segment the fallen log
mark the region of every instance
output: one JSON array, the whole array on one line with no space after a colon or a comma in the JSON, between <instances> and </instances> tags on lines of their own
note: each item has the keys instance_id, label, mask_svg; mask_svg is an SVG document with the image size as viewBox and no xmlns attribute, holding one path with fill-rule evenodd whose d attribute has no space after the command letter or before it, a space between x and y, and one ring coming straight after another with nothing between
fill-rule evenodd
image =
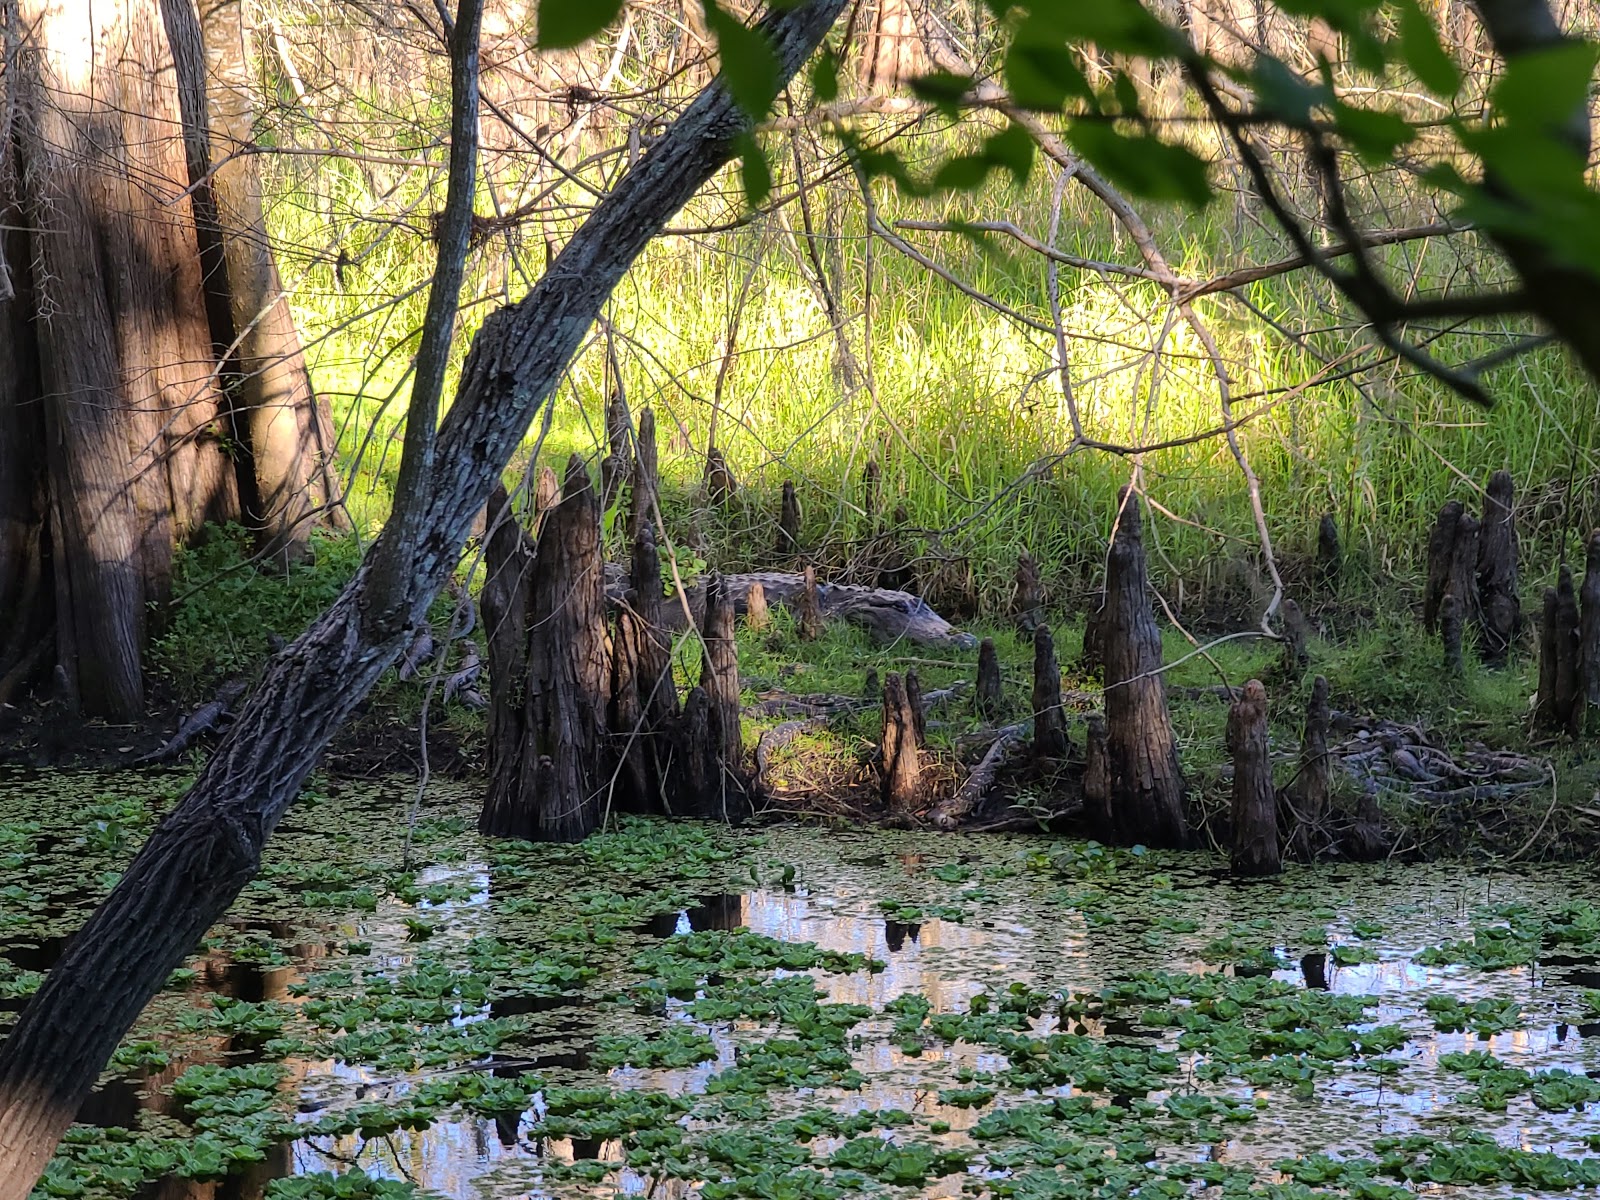
<instances>
[{"instance_id":1,"label":"fallen log","mask_svg":"<svg viewBox=\"0 0 1600 1200\"><path fill-rule=\"evenodd\" d=\"M901 591L844 584L828 584L816 583L817 606L824 620L842 620L866 629L876 640L885 643L903 640L925 645L970 649L977 647L976 638L955 628L920 598ZM738 614L747 614L749 589L757 583L761 584L767 604L781 604L798 614L805 585L805 575L788 571L722 575L723 585ZM628 584L623 568L609 563L606 568L607 597L612 606L622 603ZM676 597L661 606L662 628L673 632L684 628L683 604ZM704 583L698 583L688 588L688 605L697 622L704 610Z\"/></svg>"}]
</instances>

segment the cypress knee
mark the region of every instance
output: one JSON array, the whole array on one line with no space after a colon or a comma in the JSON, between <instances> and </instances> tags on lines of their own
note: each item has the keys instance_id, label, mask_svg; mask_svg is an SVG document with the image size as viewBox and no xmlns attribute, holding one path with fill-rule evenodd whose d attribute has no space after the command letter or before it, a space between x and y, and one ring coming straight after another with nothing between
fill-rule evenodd
<instances>
[{"instance_id":1,"label":"cypress knee","mask_svg":"<svg viewBox=\"0 0 1600 1200\"><path fill-rule=\"evenodd\" d=\"M1332 514L1325 514L1320 518L1316 556L1316 573L1319 586L1329 590L1336 589L1342 572L1342 548L1336 521Z\"/></svg>"},{"instance_id":2,"label":"cypress knee","mask_svg":"<svg viewBox=\"0 0 1600 1200\"><path fill-rule=\"evenodd\" d=\"M1292 597L1284 600L1281 611L1282 659L1283 675L1291 681L1299 680L1309 663L1310 626L1297 602Z\"/></svg>"},{"instance_id":3,"label":"cypress knee","mask_svg":"<svg viewBox=\"0 0 1600 1200\"><path fill-rule=\"evenodd\" d=\"M1139 499L1124 488L1122 515L1108 555L1104 605L1098 630L1103 668L1113 819L1117 837L1124 842L1176 847L1188 844L1189 832L1184 811L1185 790L1162 677L1162 644L1150 605Z\"/></svg>"},{"instance_id":4,"label":"cypress knee","mask_svg":"<svg viewBox=\"0 0 1600 1200\"><path fill-rule=\"evenodd\" d=\"M922 758L918 730L919 722L913 702L899 673L890 673L883 684L883 725L880 766L882 799L891 816L904 820L912 815L920 799Z\"/></svg>"},{"instance_id":5,"label":"cypress knee","mask_svg":"<svg viewBox=\"0 0 1600 1200\"><path fill-rule=\"evenodd\" d=\"M738 490L738 483L725 456L715 445L708 447L704 468L703 483L708 500L714 505L721 506L731 500Z\"/></svg>"},{"instance_id":6,"label":"cypress knee","mask_svg":"<svg viewBox=\"0 0 1600 1200\"><path fill-rule=\"evenodd\" d=\"M804 584L797 603L799 636L802 640L811 641L819 639L823 633L823 624L815 568L807 565L804 572Z\"/></svg>"},{"instance_id":7,"label":"cypress knee","mask_svg":"<svg viewBox=\"0 0 1600 1200\"><path fill-rule=\"evenodd\" d=\"M1111 782L1107 731L1104 717L1098 713L1091 713L1086 720L1086 761L1083 783L1085 811L1093 827L1101 837L1114 837L1114 827L1111 810Z\"/></svg>"},{"instance_id":8,"label":"cypress knee","mask_svg":"<svg viewBox=\"0 0 1600 1200\"><path fill-rule=\"evenodd\" d=\"M1580 663L1582 678L1581 694L1588 708L1600 707L1600 530L1596 530L1588 537L1585 575L1581 589L1580 648Z\"/></svg>"},{"instance_id":9,"label":"cypress knee","mask_svg":"<svg viewBox=\"0 0 1600 1200\"><path fill-rule=\"evenodd\" d=\"M868 518L870 524L875 523L879 510L881 494L881 484L882 474L880 465L876 459L869 459L863 470L863 510Z\"/></svg>"},{"instance_id":10,"label":"cypress knee","mask_svg":"<svg viewBox=\"0 0 1600 1200\"><path fill-rule=\"evenodd\" d=\"M526 607L528 630L522 739L516 759L517 778L492 788L479 827L485 834L554 841L578 841L594 830L602 816L608 773L605 769L610 672L607 645L599 507L582 457L571 456L561 499L549 512L534 549ZM507 755L498 757L510 769Z\"/></svg>"},{"instance_id":11,"label":"cypress knee","mask_svg":"<svg viewBox=\"0 0 1600 1200\"><path fill-rule=\"evenodd\" d=\"M1237 876L1262 876L1279 874L1281 867L1276 818L1276 799L1273 786L1268 741L1266 691L1260 680L1249 680L1231 706L1227 727L1227 747L1232 757L1234 770L1232 806L1233 844L1230 869Z\"/></svg>"},{"instance_id":12,"label":"cypress knee","mask_svg":"<svg viewBox=\"0 0 1600 1200\"><path fill-rule=\"evenodd\" d=\"M1477 627L1480 619L1479 594L1477 580L1481 526L1478 518L1469 512L1463 512L1458 520L1444 596L1456 597L1460 610L1460 619L1464 630ZM1440 597L1439 614L1442 618L1444 595Z\"/></svg>"},{"instance_id":13,"label":"cypress knee","mask_svg":"<svg viewBox=\"0 0 1600 1200\"><path fill-rule=\"evenodd\" d=\"M639 414L635 448L636 453L630 500L628 531L630 539L637 538L641 529L648 527L653 530L659 491L659 471L655 421L652 408L646 406Z\"/></svg>"},{"instance_id":14,"label":"cypress knee","mask_svg":"<svg viewBox=\"0 0 1600 1200\"><path fill-rule=\"evenodd\" d=\"M1032 700L1034 731L1033 751L1036 759L1065 760L1069 749L1062 706L1060 671L1051 631L1048 625L1039 625L1035 631L1034 640L1035 650Z\"/></svg>"},{"instance_id":15,"label":"cypress knee","mask_svg":"<svg viewBox=\"0 0 1600 1200\"><path fill-rule=\"evenodd\" d=\"M1450 500L1441 508L1429 537L1427 547L1427 579L1424 598L1423 619L1425 630L1431 634L1437 631L1438 614L1450 577L1458 526L1464 508L1459 501Z\"/></svg>"},{"instance_id":16,"label":"cypress knee","mask_svg":"<svg viewBox=\"0 0 1600 1200\"><path fill-rule=\"evenodd\" d=\"M735 636L735 606L719 574L713 573L706 584L704 613L701 628L703 652L699 686L709 699L712 729L718 740L717 751L726 785L723 790L724 800L718 816L740 817L746 782L743 763L740 702L741 697Z\"/></svg>"},{"instance_id":17,"label":"cypress knee","mask_svg":"<svg viewBox=\"0 0 1600 1200\"><path fill-rule=\"evenodd\" d=\"M905 672L904 685L907 701L913 722L916 744L920 747L926 746L926 710L919 676L914 669L909 669Z\"/></svg>"},{"instance_id":18,"label":"cypress knee","mask_svg":"<svg viewBox=\"0 0 1600 1200\"><path fill-rule=\"evenodd\" d=\"M883 547L877 581L878 587L893 590L914 591L916 587L914 570L904 547L904 539L909 522L909 515L903 505L897 505L893 515L893 529L883 535L882 540Z\"/></svg>"},{"instance_id":19,"label":"cypress knee","mask_svg":"<svg viewBox=\"0 0 1600 1200\"><path fill-rule=\"evenodd\" d=\"M496 486L487 505L487 532L484 544L485 581L479 598L489 659L490 697L486 738L489 782L479 827L488 832L503 822L509 827L521 801L523 760L525 751L525 692L527 681L527 604L535 546L519 524L504 486Z\"/></svg>"},{"instance_id":20,"label":"cypress knee","mask_svg":"<svg viewBox=\"0 0 1600 1200\"><path fill-rule=\"evenodd\" d=\"M1518 552L1514 516L1514 483L1508 470L1494 472L1487 487L1479 538L1477 573L1479 647L1484 661L1493 667L1505 664L1520 623L1520 603L1518 593Z\"/></svg>"},{"instance_id":21,"label":"cypress knee","mask_svg":"<svg viewBox=\"0 0 1600 1200\"><path fill-rule=\"evenodd\" d=\"M747 628L756 631L765 630L770 624L770 612L764 586L757 580L749 588L746 595L745 618Z\"/></svg>"},{"instance_id":22,"label":"cypress knee","mask_svg":"<svg viewBox=\"0 0 1600 1200\"><path fill-rule=\"evenodd\" d=\"M1010 612L1022 631L1031 633L1040 623L1043 604L1043 592L1038 567L1031 555L1025 550L1019 553Z\"/></svg>"},{"instance_id":23,"label":"cypress knee","mask_svg":"<svg viewBox=\"0 0 1600 1200\"><path fill-rule=\"evenodd\" d=\"M1581 727L1583 714L1580 665L1578 661L1580 641L1580 619L1570 568L1562 565L1556 589L1546 588L1544 603L1544 626L1541 632L1540 674L1535 708L1537 723L1546 729L1566 731Z\"/></svg>"},{"instance_id":24,"label":"cypress knee","mask_svg":"<svg viewBox=\"0 0 1600 1200\"><path fill-rule=\"evenodd\" d=\"M1464 674L1463 631L1463 621L1460 602L1453 593L1447 592L1442 603L1439 616L1443 654L1444 667L1446 674L1453 678L1459 678Z\"/></svg>"},{"instance_id":25,"label":"cypress knee","mask_svg":"<svg viewBox=\"0 0 1600 1200\"><path fill-rule=\"evenodd\" d=\"M977 670L975 704L978 714L985 720L992 721L998 718L1003 706L1002 677L996 648L992 638L986 638L980 643Z\"/></svg>"},{"instance_id":26,"label":"cypress knee","mask_svg":"<svg viewBox=\"0 0 1600 1200\"><path fill-rule=\"evenodd\" d=\"M1298 856L1307 860L1313 859L1320 849L1318 835L1327 821L1331 802L1331 776L1328 749L1328 739L1331 716L1329 705L1329 684L1324 676L1316 676L1307 706L1298 765L1295 777L1284 790L1283 797L1291 831L1289 841Z\"/></svg>"},{"instance_id":27,"label":"cypress knee","mask_svg":"<svg viewBox=\"0 0 1600 1200\"><path fill-rule=\"evenodd\" d=\"M606 429L608 453L601 463L601 506L603 511L609 511L620 494L622 488L630 482L633 464L632 433L632 421L622 388L619 383L613 390L606 409Z\"/></svg>"},{"instance_id":28,"label":"cypress knee","mask_svg":"<svg viewBox=\"0 0 1600 1200\"><path fill-rule=\"evenodd\" d=\"M656 811L659 792L652 779L647 749L649 736L638 686L639 649L644 636L637 614L638 594L630 589L616 614L612 633L611 678L608 723L616 756L621 768L616 777L616 806L623 811L642 812Z\"/></svg>"},{"instance_id":29,"label":"cypress knee","mask_svg":"<svg viewBox=\"0 0 1600 1200\"><path fill-rule=\"evenodd\" d=\"M776 552L780 558L791 557L799 552L800 542L801 512L793 481L785 480L782 486L782 495L777 537Z\"/></svg>"}]
</instances>

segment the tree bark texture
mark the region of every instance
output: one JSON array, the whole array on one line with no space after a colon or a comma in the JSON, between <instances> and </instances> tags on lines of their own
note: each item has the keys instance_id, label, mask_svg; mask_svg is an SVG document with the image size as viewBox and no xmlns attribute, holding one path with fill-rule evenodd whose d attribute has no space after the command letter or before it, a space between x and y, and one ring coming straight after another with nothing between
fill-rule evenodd
<instances>
[{"instance_id":1,"label":"tree bark texture","mask_svg":"<svg viewBox=\"0 0 1600 1200\"><path fill-rule=\"evenodd\" d=\"M490 685L486 738L489 783L483 813L510 814L519 809L522 780L520 766L524 758L528 636L527 601L532 581L535 544L521 528L505 488L497 485L489 501L484 554L485 576L479 599L488 650Z\"/></svg>"},{"instance_id":2,"label":"tree bark texture","mask_svg":"<svg viewBox=\"0 0 1600 1200\"><path fill-rule=\"evenodd\" d=\"M143 711L142 659L150 604L167 596L174 551L207 521L238 518L235 477L223 448L226 417L212 374L212 344L201 293L201 275L173 60L155 0L87 8L61 0L21 0L15 10L21 44L4 92L15 109L13 150L21 171L0 185L8 260L23 277L12 300L0 302L0 325L10 369L0 381L0 427L27 440L0 440L0 502L9 512L0 596L32 590L33 624L48 609L55 626L54 660L66 700L92 714L123 720ZM0 660L0 677L17 664ZM32 527L14 524L24 512Z\"/></svg>"},{"instance_id":3,"label":"tree bark texture","mask_svg":"<svg viewBox=\"0 0 1600 1200\"><path fill-rule=\"evenodd\" d=\"M922 751L918 735L919 707L909 695L901 676L890 672L883 685L883 728L881 738L880 784L882 800L892 818L907 821L915 811L921 795Z\"/></svg>"},{"instance_id":4,"label":"tree bark texture","mask_svg":"<svg viewBox=\"0 0 1600 1200\"><path fill-rule=\"evenodd\" d=\"M1447 591L1442 603L1439 616L1444 668L1447 677L1459 679L1465 671L1463 640L1464 636L1464 623L1462 615L1462 607L1454 593Z\"/></svg>"},{"instance_id":5,"label":"tree bark texture","mask_svg":"<svg viewBox=\"0 0 1600 1200\"><path fill-rule=\"evenodd\" d=\"M751 586L746 595L745 619L747 628L753 631L764 631L770 626L771 618L764 585L758 582Z\"/></svg>"},{"instance_id":6,"label":"tree bark texture","mask_svg":"<svg viewBox=\"0 0 1600 1200\"><path fill-rule=\"evenodd\" d=\"M1060 669L1050 626L1040 624L1034 631L1034 654L1032 706L1034 732L1033 751L1036 759L1060 761L1065 759L1069 748L1062 705Z\"/></svg>"},{"instance_id":7,"label":"tree bark texture","mask_svg":"<svg viewBox=\"0 0 1600 1200\"><path fill-rule=\"evenodd\" d=\"M637 538L642 528L649 527L653 534L659 488L659 469L655 419L652 408L647 406L639 414L635 448L635 466L630 497L630 511L628 529L630 539Z\"/></svg>"},{"instance_id":8,"label":"tree bark texture","mask_svg":"<svg viewBox=\"0 0 1600 1200\"><path fill-rule=\"evenodd\" d=\"M561 502L553 509L533 548L523 601L526 617L521 710L508 718L517 725L512 736L492 755L498 774L491 782L478 827L486 835L563 842L580 841L598 826L604 811L610 774L608 748L610 680L599 507L583 458L574 455L569 462ZM514 657L502 670L516 669ZM500 664L491 663L492 678Z\"/></svg>"},{"instance_id":9,"label":"tree bark texture","mask_svg":"<svg viewBox=\"0 0 1600 1200\"><path fill-rule=\"evenodd\" d=\"M430 486L396 499L422 515L409 544L399 546L387 527L342 595L276 658L187 794L154 831L117 885L71 942L0 1048L0 1200L24 1200L114 1049L145 1005L259 869L262 849L336 731L406 647L458 560L467 533L536 412L549 398L616 281L666 222L728 158L750 122L719 80L694 100L597 206L524 300L488 316L468 355L456 397L439 430L437 470ZM813 0L792 9L775 10L762 24L787 80L813 51L842 8L843 0ZM403 557L409 571L374 571L374 565Z\"/></svg>"},{"instance_id":10,"label":"tree bark texture","mask_svg":"<svg viewBox=\"0 0 1600 1200\"><path fill-rule=\"evenodd\" d=\"M1114 837L1115 827L1112 813L1111 776L1107 728L1103 714L1091 713L1086 721L1086 752L1083 785L1085 811L1094 829L1103 837Z\"/></svg>"},{"instance_id":11,"label":"tree bark texture","mask_svg":"<svg viewBox=\"0 0 1600 1200\"><path fill-rule=\"evenodd\" d=\"M1586 552L1586 569L1580 593L1581 606L1580 627L1580 658L1582 674L1582 695L1590 709L1600 708L1600 529L1589 534Z\"/></svg>"},{"instance_id":12,"label":"tree bark texture","mask_svg":"<svg viewBox=\"0 0 1600 1200\"><path fill-rule=\"evenodd\" d=\"M1426 562L1427 572L1423 611L1423 621L1426 631L1431 634L1437 632L1439 610L1450 578L1458 527L1463 511L1460 501L1450 500L1442 507L1428 538Z\"/></svg>"},{"instance_id":13,"label":"tree bark texture","mask_svg":"<svg viewBox=\"0 0 1600 1200\"><path fill-rule=\"evenodd\" d=\"M807 565L804 572L802 588L797 606L798 630L800 639L810 641L816 640L823 635L823 624L815 568Z\"/></svg>"},{"instance_id":14,"label":"tree bark texture","mask_svg":"<svg viewBox=\"0 0 1600 1200\"><path fill-rule=\"evenodd\" d=\"M1002 676L996 647L992 638L984 638L979 647L975 695L975 705L979 716L986 721L993 721L999 717L1003 709L1003 695Z\"/></svg>"},{"instance_id":15,"label":"tree bark texture","mask_svg":"<svg viewBox=\"0 0 1600 1200\"><path fill-rule=\"evenodd\" d=\"M1328 740L1331 717L1329 702L1329 684L1324 676L1316 676L1306 710L1299 760L1295 777L1283 790L1282 798L1289 828L1289 844L1298 858L1312 861L1327 843L1326 828L1331 805L1331 774L1328 750Z\"/></svg>"},{"instance_id":16,"label":"tree bark texture","mask_svg":"<svg viewBox=\"0 0 1600 1200\"><path fill-rule=\"evenodd\" d=\"M1281 866L1276 817L1276 795L1273 784L1268 739L1266 690L1259 680L1249 680L1231 706L1226 731L1227 746L1233 762L1231 871L1237 876L1264 876L1280 874Z\"/></svg>"},{"instance_id":17,"label":"tree bark texture","mask_svg":"<svg viewBox=\"0 0 1600 1200\"><path fill-rule=\"evenodd\" d=\"M785 480L783 484L776 545L775 549L779 559L793 557L799 553L800 545L801 513L795 486L791 480Z\"/></svg>"},{"instance_id":18,"label":"tree bark texture","mask_svg":"<svg viewBox=\"0 0 1600 1200\"><path fill-rule=\"evenodd\" d=\"M1292 681L1298 681L1309 664L1309 643L1311 635L1310 625L1298 603L1293 598L1286 598L1281 607L1282 660L1283 676Z\"/></svg>"},{"instance_id":19,"label":"tree bark texture","mask_svg":"<svg viewBox=\"0 0 1600 1200\"><path fill-rule=\"evenodd\" d=\"M713 574L707 585L705 608L701 626L702 660L699 685L709 700L718 758L724 783L721 791L733 798L708 815L719 815L727 819L739 819L746 815L744 799L749 780L744 769L741 724L741 692L735 636L735 608L719 576Z\"/></svg>"},{"instance_id":20,"label":"tree bark texture","mask_svg":"<svg viewBox=\"0 0 1600 1200\"><path fill-rule=\"evenodd\" d=\"M1337 523L1333 514L1325 514L1320 518L1316 554L1316 567L1317 581L1320 587L1330 591L1337 588L1342 573L1343 559L1342 546Z\"/></svg>"},{"instance_id":21,"label":"tree bark texture","mask_svg":"<svg viewBox=\"0 0 1600 1200\"><path fill-rule=\"evenodd\" d=\"M1120 841L1161 846L1185 846L1190 839L1184 807L1185 789L1163 683L1161 635L1151 611L1141 525L1141 507L1137 496L1129 492L1122 498L1121 515L1109 553L1100 631L1114 827Z\"/></svg>"},{"instance_id":22,"label":"tree bark texture","mask_svg":"<svg viewBox=\"0 0 1600 1200\"><path fill-rule=\"evenodd\" d=\"M1477 575L1479 607L1479 649L1484 662L1493 666L1504 665L1520 626L1518 545L1515 524L1514 483L1509 471L1501 470L1494 473L1488 484L1479 536Z\"/></svg>"},{"instance_id":23,"label":"tree bark texture","mask_svg":"<svg viewBox=\"0 0 1600 1200\"><path fill-rule=\"evenodd\" d=\"M601 511L609 511L621 493L621 489L630 482L634 465L633 440L633 424L620 379L612 389L607 403L605 423L608 453L601 463Z\"/></svg>"},{"instance_id":24,"label":"tree bark texture","mask_svg":"<svg viewBox=\"0 0 1600 1200\"><path fill-rule=\"evenodd\" d=\"M1481 525L1477 517L1469 512L1463 512L1458 520L1445 590L1441 599L1440 618L1443 614L1443 599L1453 595L1460 609L1460 619L1464 630L1478 627L1480 619L1479 595L1477 582Z\"/></svg>"},{"instance_id":25,"label":"tree bark texture","mask_svg":"<svg viewBox=\"0 0 1600 1200\"><path fill-rule=\"evenodd\" d=\"M1023 632L1031 634L1041 621L1044 598L1038 567L1032 556L1026 550L1019 553L1010 612Z\"/></svg>"},{"instance_id":26,"label":"tree bark texture","mask_svg":"<svg viewBox=\"0 0 1600 1200\"><path fill-rule=\"evenodd\" d=\"M229 409L242 456L238 465L243 506L249 523L260 535L264 555L286 565L308 557L312 528L319 523L344 526L332 424L326 404L313 390L297 330L266 233L260 176L254 155L243 152L254 146L251 64L241 0L200 0L199 21L195 24L193 0L161 0L168 31L173 43L190 147L190 168L202 243L215 236L222 261L208 264L206 287L214 339L221 349ZM192 25L204 49L198 61L189 49L190 36L176 31Z\"/></svg>"}]
</instances>

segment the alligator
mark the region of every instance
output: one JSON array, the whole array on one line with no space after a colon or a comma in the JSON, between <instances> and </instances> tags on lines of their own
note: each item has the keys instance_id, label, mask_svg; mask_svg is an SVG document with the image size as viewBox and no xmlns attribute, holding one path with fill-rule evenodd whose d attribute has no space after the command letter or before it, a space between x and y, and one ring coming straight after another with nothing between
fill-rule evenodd
<instances>
[{"instance_id":1,"label":"alligator","mask_svg":"<svg viewBox=\"0 0 1600 1200\"><path fill-rule=\"evenodd\" d=\"M818 606L824 619L845 621L864 628L881 644L904 640L924 645L970 650L977 646L977 639L953 626L920 598L904 591L845 584L817 584ZM721 579L739 614L745 613L750 589L759 582L769 603L795 608L806 585L803 574L784 572L755 572L723 575ZM606 565L607 596L612 605L620 603L628 587L625 569L616 563ZM662 623L675 632L686 625L683 602L675 594L662 601ZM704 582L688 586L686 599L697 623L704 609Z\"/></svg>"}]
</instances>

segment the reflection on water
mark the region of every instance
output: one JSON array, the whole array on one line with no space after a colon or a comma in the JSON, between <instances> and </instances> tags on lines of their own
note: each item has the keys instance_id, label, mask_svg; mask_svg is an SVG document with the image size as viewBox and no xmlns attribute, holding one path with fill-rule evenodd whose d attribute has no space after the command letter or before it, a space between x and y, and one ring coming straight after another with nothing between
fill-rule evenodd
<instances>
[{"instance_id":1,"label":"reflection on water","mask_svg":"<svg viewBox=\"0 0 1600 1200\"><path fill-rule=\"evenodd\" d=\"M734 928L881 960L883 971L816 975L828 1003L884 1006L905 995L924 995L935 1013L966 1011L977 994L1019 983L1052 993L1095 993L1139 970L1201 972L1231 969L1208 946L1246 929L1283 959L1274 977L1308 989L1375 997L1370 1024L1399 1024L1411 1039L1392 1055L1408 1068L1395 1076L1349 1069L1319 1078L1310 1097L1283 1085L1228 1085L1228 1093L1265 1102L1261 1117L1206 1151L1228 1161L1263 1163L1313 1150L1363 1150L1382 1134L1474 1124L1513 1144L1575 1152L1592 1126L1585 1113L1488 1114L1455 1102L1468 1085L1437 1068L1443 1055L1481 1049L1517 1067L1600 1073L1600 1025L1577 1023L1576 989L1600 985L1597 964L1567 957L1497 972L1420 966L1414 957L1421 948L1467 935L1482 904L1581 898L1594 888L1580 872L1478 874L1461 867L1294 869L1279 882L1241 886L1217 876L1211 859L1172 857L1107 878L1059 876L1018 866L1050 842L1010 838L947 840L897 835L883 842L917 842L917 851L861 851L872 837L767 831L767 850L796 868L793 885L702 895L684 908L651 916L614 952L617 965L650 940ZM546 1165L622 1158L620 1143L540 1136L541 1097L525 1112L458 1119L378 1137L309 1138L276 1148L268 1161L222 1183L163 1183L147 1200L255 1200L276 1176L360 1168L462 1199L568 1196L549 1187ZM467 863L419 872L418 885L456 885L451 900L412 906L385 900L375 912L308 940L288 926L255 931L292 946L293 965L264 967L215 952L199 962L201 977L190 991L163 999L174 1006L209 1005L212 994L297 1003L292 986L317 968L329 945L355 938L374 944L373 963L398 976L414 961L406 918L426 917L437 925L428 952L449 955L476 937L510 936L495 903L526 896L526 880L499 884L486 864ZM528 1073L551 1083L604 1083L613 1088L699 1093L764 1031L747 1023L698 1026L715 1047L714 1057L688 1067L598 1069L592 1051L617 1010L534 992L497 996L458 1019L529 1018L535 1032L481 1068L499 1077ZM880 1014L857 1026L850 1053L865 1085L803 1094L795 1102L844 1110L899 1109L945 1124L941 1138L958 1142L986 1110L940 1104L939 1091L958 1086L962 1072L1002 1072L1007 1060L991 1048L935 1040L914 1053L891 1036L892 1019ZM137 1125L140 1113L172 1112L169 1084L195 1062L251 1062L252 1045L215 1038L190 1047L164 1071L110 1082L92 1096L79 1119L106 1126ZM389 1077L338 1061L290 1061L305 1121L352 1099L400 1098L429 1075ZM1422 1001L1441 992L1462 999L1516 999L1524 1016L1519 1028L1490 1035L1435 1032ZM609 1174L596 1194L665 1198L690 1195L693 1186L623 1171ZM1118 1018L1070 1026L1111 1040L1176 1046L1176 1035ZM0 947L13 963L47 965L60 946ZM1353 963L1333 951L1340 944L1369 946L1378 961ZM1351 922L1381 917L1382 933L1359 942ZM672 1002L669 1019L693 1024L682 1001ZM1048 1013L1033 1024L1039 1036L1059 1031ZM958 1194L958 1179L933 1187L928 1195Z\"/></svg>"}]
</instances>

